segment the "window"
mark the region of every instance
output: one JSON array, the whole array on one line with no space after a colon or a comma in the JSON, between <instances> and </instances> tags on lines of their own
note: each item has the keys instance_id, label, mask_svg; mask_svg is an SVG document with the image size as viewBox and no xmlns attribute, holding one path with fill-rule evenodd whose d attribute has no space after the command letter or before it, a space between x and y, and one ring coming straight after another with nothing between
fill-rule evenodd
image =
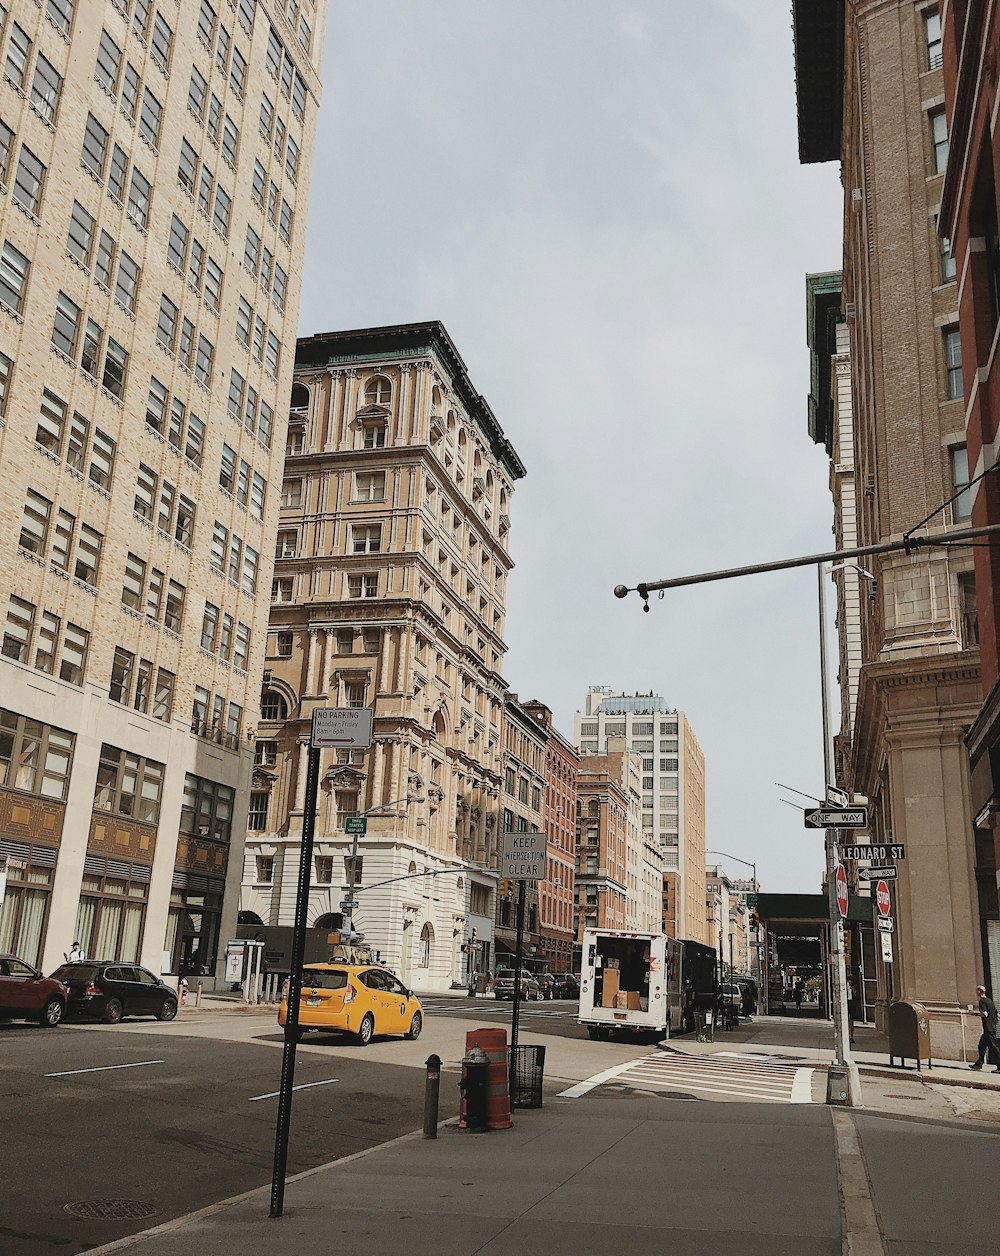
<instances>
[{"instance_id":1,"label":"window","mask_svg":"<svg viewBox=\"0 0 1000 1256\"><path fill-rule=\"evenodd\" d=\"M276 635L276 646L275 648L276 656L282 658L291 658L293 653L293 634L290 632L278 632Z\"/></svg>"},{"instance_id":2,"label":"window","mask_svg":"<svg viewBox=\"0 0 1000 1256\"><path fill-rule=\"evenodd\" d=\"M229 845L231 839L232 819L236 791L230 787L187 773L181 812L180 827L181 832Z\"/></svg>"},{"instance_id":3,"label":"window","mask_svg":"<svg viewBox=\"0 0 1000 1256\"><path fill-rule=\"evenodd\" d=\"M385 470L376 472L355 472L355 486L354 501L385 501L386 475Z\"/></svg>"},{"instance_id":4,"label":"window","mask_svg":"<svg viewBox=\"0 0 1000 1256\"><path fill-rule=\"evenodd\" d=\"M108 133L92 114L88 114L83 141L81 159L85 167L93 173L99 180L103 178L109 139Z\"/></svg>"},{"instance_id":5,"label":"window","mask_svg":"<svg viewBox=\"0 0 1000 1256\"><path fill-rule=\"evenodd\" d=\"M378 654L381 644L381 632L377 629L366 629L362 631L362 645L363 653L368 654Z\"/></svg>"},{"instance_id":6,"label":"window","mask_svg":"<svg viewBox=\"0 0 1000 1256\"><path fill-rule=\"evenodd\" d=\"M332 884L333 872L333 857L325 855L317 855L315 858L315 884Z\"/></svg>"},{"instance_id":7,"label":"window","mask_svg":"<svg viewBox=\"0 0 1000 1256\"><path fill-rule=\"evenodd\" d=\"M960 334L958 325L952 325L942 329L944 345L946 374L946 395L948 399L962 399L963 395L962 361Z\"/></svg>"},{"instance_id":8,"label":"window","mask_svg":"<svg viewBox=\"0 0 1000 1256\"><path fill-rule=\"evenodd\" d=\"M235 487L236 479L236 453L229 445L224 445L220 462L219 485L225 492L232 493Z\"/></svg>"},{"instance_id":9,"label":"window","mask_svg":"<svg viewBox=\"0 0 1000 1256\"><path fill-rule=\"evenodd\" d=\"M62 84L62 77L45 57L40 52L36 60L30 95L30 103L41 118L50 124L54 122Z\"/></svg>"},{"instance_id":10,"label":"window","mask_svg":"<svg viewBox=\"0 0 1000 1256\"><path fill-rule=\"evenodd\" d=\"M272 690L266 690L262 695L260 709L262 720L271 722L276 721L282 721L288 719L288 707L282 695Z\"/></svg>"},{"instance_id":11,"label":"window","mask_svg":"<svg viewBox=\"0 0 1000 1256\"><path fill-rule=\"evenodd\" d=\"M27 147L22 145L14 182L13 192L18 203L33 215L37 215L41 202L42 190L47 169L41 162Z\"/></svg>"},{"instance_id":12,"label":"window","mask_svg":"<svg viewBox=\"0 0 1000 1256\"><path fill-rule=\"evenodd\" d=\"M153 26L151 42L151 48L153 59L164 73L168 72L173 36L172 28L157 10Z\"/></svg>"},{"instance_id":13,"label":"window","mask_svg":"<svg viewBox=\"0 0 1000 1256\"><path fill-rule=\"evenodd\" d=\"M241 590L250 595L255 595L259 559L256 551L247 545L244 549L241 583Z\"/></svg>"},{"instance_id":14,"label":"window","mask_svg":"<svg viewBox=\"0 0 1000 1256\"><path fill-rule=\"evenodd\" d=\"M215 204L213 218L213 225L223 238L228 238L232 202L230 196L219 186L216 191Z\"/></svg>"},{"instance_id":15,"label":"window","mask_svg":"<svg viewBox=\"0 0 1000 1256\"><path fill-rule=\"evenodd\" d=\"M942 62L942 33L940 13L936 10L924 14L928 69L933 70L941 68Z\"/></svg>"},{"instance_id":16,"label":"window","mask_svg":"<svg viewBox=\"0 0 1000 1256\"><path fill-rule=\"evenodd\" d=\"M82 686L89 644L89 633L78 626L67 622L65 631L59 677L63 680L76 686Z\"/></svg>"},{"instance_id":17,"label":"window","mask_svg":"<svg viewBox=\"0 0 1000 1256\"><path fill-rule=\"evenodd\" d=\"M354 599L361 599L374 598L378 596L378 573L360 573L348 575L348 597Z\"/></svg>"},{"instance_id":18,"label":"window","mask_svg":"<svg viewBox=\"0 0 1000 1256\"><path fill-rule=\"evenodd\" d=\"M111 159L108 174L108 189L117 206L121 207L124 202L129 165L128 157L120 146L115 144L112 150Z\"/></svg>"},{"instance_id":19,"label":"window","mask_svg":"<svg viewBox=\"0 0 1000 1256\"><path fill-rule=\"evenodd\" d=\"M121 91L121 109L130 122L134 122L138 102L140 82L140 76L138 71L132 63L126 62Z\"/></svg>"},{"instance_id":20,"label":"window","mask_svg":"<svg viewBox=\"0 0 1000 1256\"><path fill-rule=\"evenodd\" d=\"M134 314L140 277L140 268L138 263L123 250L120 254L117 278L115 289L115 299L128 310Z\"/></svg>"},{"instance_id":21,"label":"window","mask_svg":"<svg viewBox=\"0 0 1000 1256\"><path fill-rule=\"evenodd\" d=\"M122 54L121 50L106 29L102 29L101 37L98 49L95 73L97 80L112 96L116 95L121 64Z\"/></svg>"},{"instance_id":22,"label":"window","mask_svg":"<svg viewBox=\"0 0 1000 1256\"><path fill-rule=\"evenodd\" d=\"M335 790L336 814L336 824L338 829L343 829L348 818L357 814L358 806L358 792L351 790ZM345 869L349 859L345 858Z\"/></svg>"},{"instance_id":23,"label":"window","mask_svg":"<svg viewBox=\"0 0 1000 1256\"><path fill-rule=\"evenodd\" d=\"M247 820L247 831L259 832L264 831L267 825L267 816L269 795L265 792L255 792L251 794ZM256 856L257 882L270 883L273 879L273 870L274 858L269 856Z\"/></svg>"},{"instance_id":24,"label":"window","mask_svg":"<svg viewBox=\"0 0 1000 1256\"><path fill-rule=\"evenodd\" d=\"M127 210L129 216L138 227L145 229L147 225L151 193L151 184L138 170L133 168L128 197Z\"/></svg>"},{"instance_id":25,"label":"window","mask_svg":"<svg viewBox=\"0 0 1000 1256\"><path fill-rule=\"evenodd\" d=\"M272 581L271 600L274 603L287 603L292 601L293 595L293 580L289 577L276 578Z\"/></svg>"},{"instance_id":26,"label":"window","mask_svg":"<svg viewBox=\"0 0 1000 1256\"><path fill-rule=\"evenodd\" d=\"M947 164L948 150L948 138L946 113L944 107L930 112L929 116L933 154L934 171L938 174L944 173Z\"/></svg>"},{"instance_id":27,"label":"window","mask_svg":"<svg viewBox=\"0 0 1000 1256\"><path fill-rule=\"evenodd\" d=\"M209 48L214 40L216 17L216 11L207 0L201 0L200 10L197 30L198 38Z\"/></svg>"},{"instance_id":28,"label":"window","mask_svg":"<svg viewBox=\"0 0 1000 1256\"><path fill-rule=\"evenodd\" d=\"M94 800L95 809L130 816L142 823L157 824L165 765L105 743L101 750Z\"/></svg>"},{"instance_id":29,"label":"window","mask_svg":"<svg viewBox=\"0 0 1000 1256\"><path fill-rule=\"evenodd\" d=\"M33 490L29 488L26 495L25 505L23 510L19 544L22 549L39 556L43 555L47 543L50 514L52 503Z\"/></svg>"},{"instance_id":30,"label":"window","mask_svg":"<svg viewBox=\"0 0 1000 1256\"><path fill-rule=\"evenodd\" d=\"M281 507L286 508L297 508L302 506L302 490L303 484L301 479L290 480L285 479L282 486Z\"/></svg>"},{"instance_id":31,"label":"window","mask_svg":"<svg viewBox=\"0 0 1000 1256\"><path fill-rule=\"evenodd\" d=\"M18 24L14 22L11 33L6 61L4 67L4 74L16 87L23 90L26 86L26 78L27 66L33 45L31 40L25 32Z\"/></svg>"},{"instance_id":32,"label":"window","mask_svg":"<svg viewBox=\"0 0 1000 1256\"><path fill-rule=\"evenodd\" d=\"M200 644L202 649L210 652L214 651L219 622L220 609L213 604L206 602L204 609Z\"/></svg>"},{"instance_id":33,"label":"window","mask_svg":"<svg viewBox=\"0 0 1000 1256\"><path fill-rule=\"evenodd\" d=\"M47 0L46 11L48 16L58 28L65 33L69 34L73 16L75 0Z\"/></svg>"},{"instance_id":34,"label":"window","mask_svg":"<svg viewBox=\"0 0 1000 1256\"><path fill-rule=\"evenodd\" d=\"M29 719L10 710L0 709L0 786L21 790L59 801L65 801L75 740L72 733Z\"/></svg>"},{"instance_id":35,"label":"window","mask_svg":"<svg viewBox=\"0 0 1000 1256\"><path fill-rule=\"evenodd\" d=\"M381 551L381 544L382 524L354 526L352 531L353 553L376 553Z\"/></svg>"},{"instance_id":36,"label":"window","mask_svg":"<svg viewBox=\"0 0 1000 1256\"><path fill-rule=\"evenodd\" d=\"M47 389L43 389L43 392L35 439L37 444L50 452L58 455L61 450L66 409L63 401Z\"/></svg>"},{"instance_id":37,"label":"window","mask_svg":"<svg viewBox=\"0 0 1000 1256\"><path fill-rule=\"evenodd\" d=\"M979 634L975 576L974 572L959 573L957 578L958 584L959 608L961 620L961 637L963 648L973 648L979 644Z\"/></svg>"},{"instance_id":38,"label":"window","mask_svg":"<svg viewBox=\"0 0 1000 1256\"><path fill-rule=\"evenodd\" d=\"M366 422L363 428L363 446L367 449L385 448L387 425L381 422Z\"/></svg>"},{"instance_id":39,"label":"window","mask_svg":"<svg viewBox=\"0 0 1000 1256\"><path fill-rule=\"evenodd\" d=\"M277 741L264 739L256 741L254 752L254 765L259 766L275 766L277 761Z\"/></svg>"},{"instance_id":40,"label":"window","mask_svg":"<svg viewBox=\"0 0 1000 1256\"><path fill-rule=\"evenodd\" d=\"M0 352L0 417L4 416L9 395L11 378L13 367L13 361L6 355Z\"/></svg>"},{"instance_id":41,"label":"window","mask_svg":"<svg viewBox=\"0 0 1000 1256\"><path fill-rule=\"evenodd\" d=\"M166 349L172 352L175 346L177 326L179 311L177 305L162 293L160 303L156 337L159 344Z\"/></svg>"},{"instance_id":42,"label":"window","mask_svg":"<svg viewBox=\"0 0 1000 1256\"><path fill-rule=\"evenodd\" d=\"M147 87L143 93L142 106L139 119L139 134L154 150L158 147L160 127L162 118L162 105Z\"/></svg>"},{"instance_id":43,"label":"window","mask_svg":"<svg viewBox=\"0 0 1000 1256\"><path fill-rule=\"evenodd\" d=\"M344 685L344 698L346 707L350 709L363 709L366 704L366 694L367 686L364 681L346 681Z\"/></svg>"},{"instance_id":44,"label":"window","mask_svg":"<svg viewBox=\"0 0 1000 1256\"><path fill-rule=\"evenodd\" d=\"M35 605L11 594L9 601L4 635L0 653L7 658L26 663L29 656L30 641L34 623Z\"/></svg>"},{"instance_id":45,"label":"window","mask_svg":"<svg viewBox=\"0 0 1000 1256\"><path fill-rule=\"evenodd\" d=\"M247 624L239 622L236 627L234 640L232 661L234 668L243 671L247 670L249 657L251 629Z\"/></svg>"},{"instance_id":46,"label":"window","mask_svg":"<svg viewBox=\"0 0 1000 1256\"><path fill-rule=\"evenodd\" d=\"M953 522L970 520L972 512L972 495L968 488L969 472L967 447L963 444L951 448L950 455L953 492L960 493L951 504Z\"/></svg>"},{"instance_id":47,"label":"window","mask_svg":"<svg viewBox=\"0 0 1000 1256\"><path fill-rule=\"evenodd\" d=\"M23 312L23 304L27 288L30 266L28 259L6 240L0 255L0 303L19 314Z\"/></svg>"}]
</instances>

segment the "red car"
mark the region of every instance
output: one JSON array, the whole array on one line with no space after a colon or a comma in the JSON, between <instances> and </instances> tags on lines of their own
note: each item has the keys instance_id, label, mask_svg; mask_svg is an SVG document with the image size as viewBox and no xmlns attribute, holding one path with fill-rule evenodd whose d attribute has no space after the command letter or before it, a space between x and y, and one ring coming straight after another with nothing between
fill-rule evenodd
<instances>
[{"instance_id":1,"label":"red car","mask_svg":"<svg viewBox=\"0 0 1000 1256\"><path fill-rule=\"evenodd\" d=\"M34 1020L44 1027L55 1027L63 1020L69 991L61 981L45 977L25 961L13 955L0 954L0 1019Z\"/></svg>"}]
</instances>

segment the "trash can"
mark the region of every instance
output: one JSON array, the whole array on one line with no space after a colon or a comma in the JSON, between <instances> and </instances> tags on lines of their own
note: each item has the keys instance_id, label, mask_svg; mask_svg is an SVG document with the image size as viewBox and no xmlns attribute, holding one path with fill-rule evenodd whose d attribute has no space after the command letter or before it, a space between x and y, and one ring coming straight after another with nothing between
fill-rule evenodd
<instances>
[{"instance_id":1,"label":"trash can","mask_svg":"<svg viewBox=\"0 0 1000 1256\"><path fill-rule=\"evenodd\" d=\"M543 1079L545 1052L545 1046L520 1045L509 1048L509 1083L511 1108L541 1108L543 1104Z\"/></svg>"},{"instance_id":2,"label":"trash can","mask_svg":"<svg viewBox=\"0 0 1000 1256\"><path fill-rule=\"evenodd\" d=\"M695 1009L694 1015L696 1032L696 1042L714 1042L714 1021L712 1009Z\"/></svg>"},{"instance_id":3,"label":"trash can","mask_svg":"<svg viewBox=\"0 0 1000 1256\"><path fill-rule=\"evenodd\" d=\"M889 1047L890 1065L895 1067L895 1057L899 1056L901 1067L909 1057L915 1060L918 1070L921 1071L921 1061L925 1059L931 1069L931 1051L929 1015L925 1006L917 1002L898 1001L891 1004L889 1012Z\"/></svg>"}]
</instances>

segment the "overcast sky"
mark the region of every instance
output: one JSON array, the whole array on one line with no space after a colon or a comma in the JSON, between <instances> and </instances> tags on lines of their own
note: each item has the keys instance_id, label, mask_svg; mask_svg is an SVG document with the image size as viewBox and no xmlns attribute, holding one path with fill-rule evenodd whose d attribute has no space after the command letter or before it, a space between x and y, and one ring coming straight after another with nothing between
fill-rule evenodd
<instances>
[{"instance_id":1,"label":"overcast sky","mask_svg":"<svg viewBox=\"0 0 1000 1256\"><path fill-rule=\"evenodd\" d=\"M837 168L798 166L790 0L332 0L328 28L300 333L440 318L528 470L513 497L506 676L512 691L547 702L567 737L590 685L659 693L689 716L706 755L709 847L757 861L762 889L816 892L823 848L773 782L816 794L822 789L816 578L813 568L670 592L644 615L636 594L618 602L613 586L832 549L827 458L807 437L808 354L805 343L805 273L839 268L841 197Z\"/></svg>"}]
</instances>

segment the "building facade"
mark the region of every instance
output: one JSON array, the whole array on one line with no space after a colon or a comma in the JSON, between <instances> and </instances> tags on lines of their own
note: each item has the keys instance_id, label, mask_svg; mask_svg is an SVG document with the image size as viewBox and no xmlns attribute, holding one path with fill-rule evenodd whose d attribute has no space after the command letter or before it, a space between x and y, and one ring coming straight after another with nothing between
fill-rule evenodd
<instances>
[{"instance_id":1,"label":"building facade","mask_svg":"<svg viewBox=\"0 0 1000 1256\"><path fill-rule=\"evenodd\" d=\"M958 299L968 472L971 482L962 511L976 527L1000 523L1000 479L995 471L1000 419L1000 379L995 349L1000 318L1000 238L997 188L1000 183L1000 144L992 124L996 106L1000 26L996 10L976 0L965 6L950 5L944 14L943 69L950 138L939 220L940 235L952 239L956 274L962 277ZM976 827L978 881L987 983L995 999L1000 989L1000 914L997 902L997 871L1000 866L1000 642L997 611L1000 583L995 542L974 549L976 601L984 701L966 739L972 767L972 810Z\"/></svg>"},{"instance_id":2,"label":"building facade","mask_svg":"<svg viewBox=\"0 0 1000 1256\"><path fill-rule=\"evenodd\" d=\"M7 863L0 945L51 971L77 938L89 955L140 961L157 973L211 977L220 969L219 941L233 935L266 627L264 615L279 502L286 401L291 382L326 6L323 0L273 11L255 3L171 5L7 0L0 17L0 484L3 640L0 659L0 851Z\"/></svg>"},{"instance_id":3,"label":"building facade","mask_svg":"<svg viewBox=\"0 0 1000 1256\"><path fill-rule=\"evenodd\" d=\"M981 912L965 732L980 707L980 684L972 551L946 542L948 534L967 522L967 459L955 261L936 231L948 147L937 6L916 0L811 4L798 0L794 6L800 160L840 160L844 193L843 312L850 338L855 519L838 525L845 537L853 525L860 545L896 540L915 529L945 541L939 548L872 557L875 596L859 597L861 661L849 756L842 757L837 784L870 800L872 841L901 841L907 850L893 893L893 961L884 976L885 999L919 999L931 1008L936 1043L950 1053L959 1049L955 1011L982 977Z\"/></svg>"},{"instance_id":4,"label":"building facade","mask_svg":"<svg viewBox=\"0 0 1000 1256\"><path fill-rule=\"evenodd\" d=\"M703 753L686 715L670 708L659 695L619 694L608 688L595 687L588 693L584 712L575 714L574 734L582 755L605 753L609 738L623 737L631 750L640 757L642 837L658 848L662 871L679 873L678 920L679 936L701 941L706 939L705 900L705 767Z\"/></svg>"},{"instance_id":5,"label":"building facade","mask_svg":"<svg viewBox=\"0 0 1000 1256\"><path fill-rule=\"evenodd\" d=\"M502 828L504 832L540 832L544 830L544 812L546 789L547 734L534 715L519 702L517 694L508 693L505 699L503 717L503 757ZM523 936L523 955L532 968L543 968L540 906L541 886L535 882L525 882L525 902ZM495 936L496 967L513 967L516 948L516 900L509 897L498 900Z\"/></svg>"},{"instance_id":6,"label":"building facade","mask_svg":"<svg viewBox=\"0 0 1000 1256\"><path fill-rule=\"evenodd\" d=\"M606 755L582 755L577 777L576 904L575 921L577 962L573 971L580 971L579 960L584 928L624 929L626 925L627 884L626 877L630 800L628 788L621 781L621 755L617 764L610 764Z\"/></svg>"},{"instance_id":7,"label":"building facade","mask_svg":"<svg viewBox=\"0 0 1000 1256\"><path fill-rule=\"evenodd\" d=\"M580 756L572 744L555 729L551 709L533 699L523 704L525 710L546 731L545 768L545 787L543 801L542 826L548 837L546 881L539 886L540 902L540 935L539 954L549 971L560 973L571 971L574 940L573 924L575 897L577 774Z\"/></svg>"},{"instance_id":8,"label":"building facade","mask_svg":"<svg viewBox=\"0 0 1000 1256\"><path fill-rule=\"evenodd\" d=\"M374 744L367 750L323 751L308 924L332 925L348 877L357 888L355 924L407 984L441 990L468 980L471 941L483 972L493 963L498 839L504 783L504 637L511 496L525 469L471 380L444 326L435 322L325 334L299 341L287 448L241 908L264 924L291 924L299 866L309 722L316 705L373 708ZM348 816L375 810L356 849L343 830Z\"/></svg>"},{"instance_id":9,"label":"building facade","mask_svg":"<svg viewBox=\"0 0 1000 1256\"><path fill-rule=\"evenodd\" d=\"M730 878L723 867L715 865L706 868L706 915L713 940L711 944L720 956L724 969L738 975L751 975L749 912L739 883Z\"/></svg>"}]
</instances>

